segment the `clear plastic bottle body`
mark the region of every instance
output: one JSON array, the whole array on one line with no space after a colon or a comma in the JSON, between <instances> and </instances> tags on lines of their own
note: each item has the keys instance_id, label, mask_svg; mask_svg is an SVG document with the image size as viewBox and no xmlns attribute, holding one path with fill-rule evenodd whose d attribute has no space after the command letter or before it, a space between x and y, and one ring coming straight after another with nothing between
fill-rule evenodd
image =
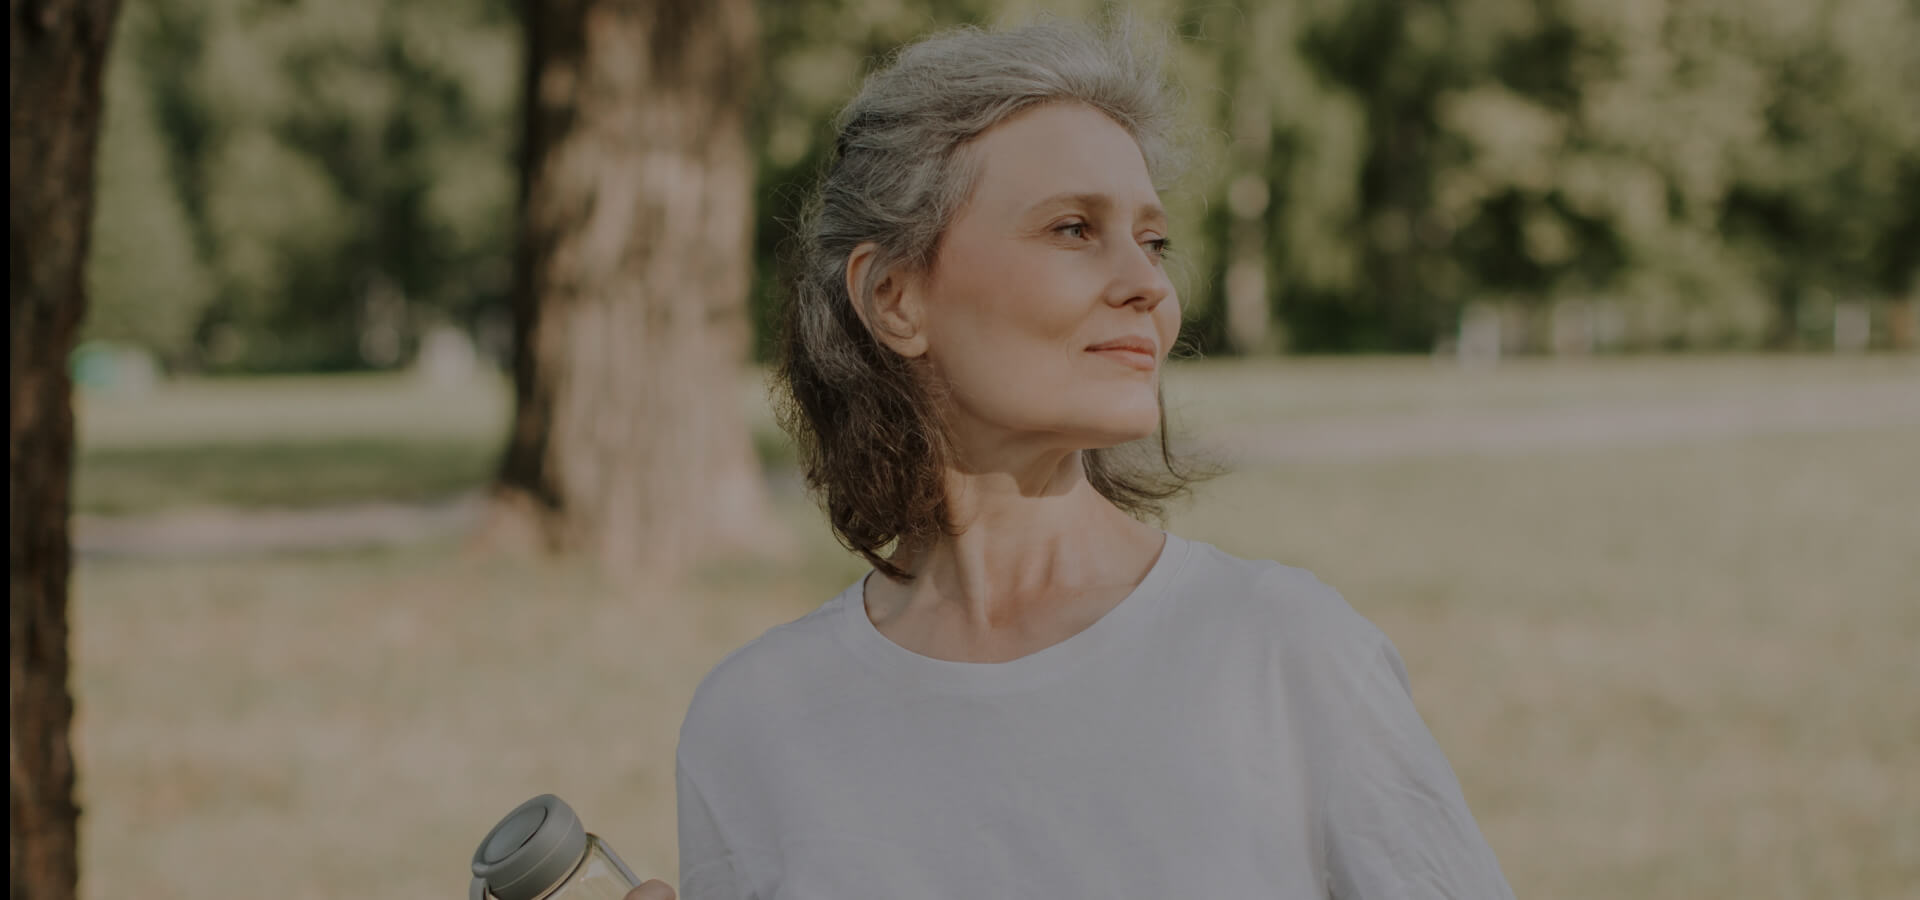
<instances>
[{"instance_id":1,"label":"clear plastic bottle body","mask_svg":"<svg viewBox=\"0 0 1920 900\"><path fill-rule=\"evenodd\" d=\"M549 891L538 896L537 900L623 900L630 891L639 884L638 879L601 839L588 832L587 837L587 851L566 879Z\"/></svg>"}]
</instances>

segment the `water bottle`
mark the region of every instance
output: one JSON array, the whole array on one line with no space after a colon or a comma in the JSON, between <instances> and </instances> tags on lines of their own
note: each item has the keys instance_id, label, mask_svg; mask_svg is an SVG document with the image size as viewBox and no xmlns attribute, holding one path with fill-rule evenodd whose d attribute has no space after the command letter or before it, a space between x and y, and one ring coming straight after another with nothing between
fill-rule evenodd
<instances>
[{"instance_id":1,"label":"water bottle","mask_svg":"<svg viewBox=\"0 0 1920 900\"><path fill-rule=\"evenodd\" d=\"M640 881L599 837L586 832L574 810L554 794L544 794L526 801L497 823L479 845L472 860L471 900L622 900Z\"/></svg>"}]
</instances>

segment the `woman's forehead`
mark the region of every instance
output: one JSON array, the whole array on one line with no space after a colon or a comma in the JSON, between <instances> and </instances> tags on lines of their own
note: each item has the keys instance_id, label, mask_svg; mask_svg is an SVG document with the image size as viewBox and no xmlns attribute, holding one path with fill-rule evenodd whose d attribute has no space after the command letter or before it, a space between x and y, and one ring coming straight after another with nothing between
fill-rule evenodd
<instances>
[{"instance_id":1,"label":"woman's forehead","mask_svg":"<svg viewBox=\"0 0 1920 900\"><path fill-rule=\"evenodd\" d=\"M1160 209L1140 145L1126 129L1104 113L1079 104L1048 104L1024 111L996 125L977 138L969 150L979 168L974 190L976 203L998 212L1016 214L1041 204L1102 204L1131 211Z\"/></svg>"}]
</instances>

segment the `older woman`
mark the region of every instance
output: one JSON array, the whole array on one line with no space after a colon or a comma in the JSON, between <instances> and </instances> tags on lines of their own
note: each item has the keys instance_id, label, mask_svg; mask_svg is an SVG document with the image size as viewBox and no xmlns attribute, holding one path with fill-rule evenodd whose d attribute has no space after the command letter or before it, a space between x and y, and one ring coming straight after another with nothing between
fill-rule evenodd
<instances>
[{"instance_id":1,"label":"older woman","mask_svg":"<svg viewBox=\"0 0 1920 900\"><path fill-rule=\"evenodd\" d=\"M805 227L780 373L806 472L841 539L874 569L835 598L728 655L700 684L681 729L677 765L682 889L690 900L890 898L1496 898L1512 896L1409 692L1402 662L1388 639L1309 572L1179 538L1137 519L1183 485L1165 442L1158 378L1181 321L1164 263L1171 227L1154 185L1166 165L1166 104L1156 65L1121 41L1057 24L1003 32L953 31L911 46L869 80L841 117L836 154ZM1157 472L1125 467L1111 449L1160 430ZM655 881L633 897L673 897Z\"/></svg>"}]
</instances>

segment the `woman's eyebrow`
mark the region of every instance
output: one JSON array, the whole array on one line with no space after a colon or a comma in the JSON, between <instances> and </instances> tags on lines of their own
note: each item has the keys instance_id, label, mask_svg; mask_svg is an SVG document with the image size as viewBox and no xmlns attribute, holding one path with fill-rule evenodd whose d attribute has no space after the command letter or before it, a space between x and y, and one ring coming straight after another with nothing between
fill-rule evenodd
<instances>
[{"instance_id":1,"label":"woman's eyebrow","mask_svg":"<svg viewBox=\"0 0 1920 900\"><path fill-rule=\"evenodd\" d=\"M1063 192L1048 196L1028 206L1028 212L1062 206L1078 206L1096 214L1106 212L1115 205L1112 199L1108 194L1091 192ZM1159 204L1149 202L1142 205L1137 212L1137 218L1162 225L1168 220L1165 211Z\"/></svg>"}]
</instances>

